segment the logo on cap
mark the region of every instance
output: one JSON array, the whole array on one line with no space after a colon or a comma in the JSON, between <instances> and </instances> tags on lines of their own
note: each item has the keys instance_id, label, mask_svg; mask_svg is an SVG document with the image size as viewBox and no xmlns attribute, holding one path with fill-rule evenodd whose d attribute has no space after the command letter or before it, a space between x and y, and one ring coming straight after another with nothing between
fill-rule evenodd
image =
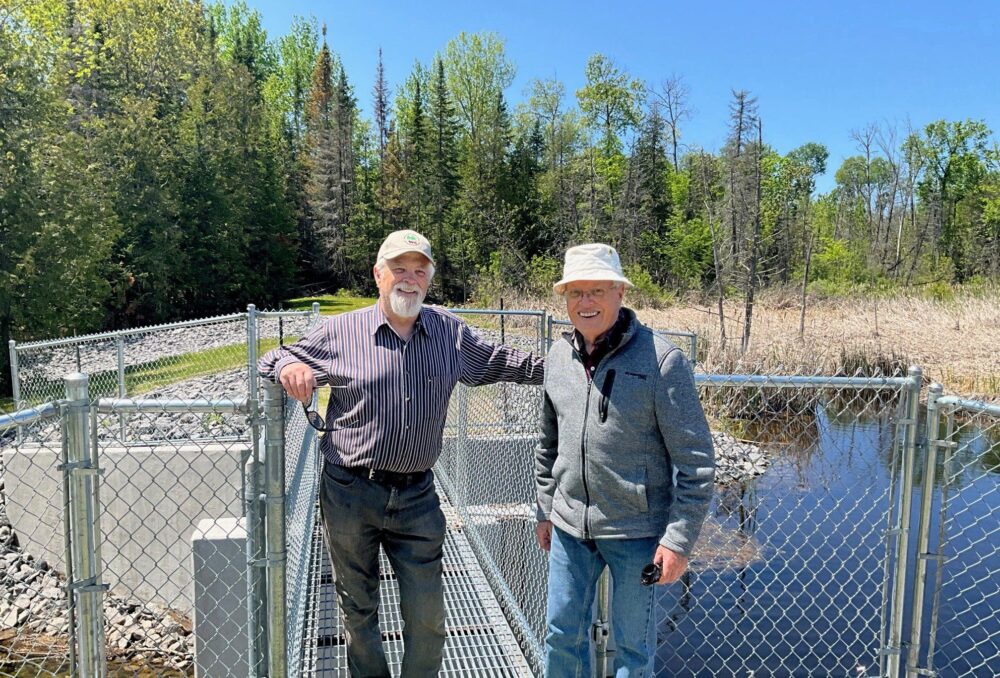
<instances>
[{"instance_id":1,"label":"logo on cap","mask_svg":"<svg viewBox=\"0 0 1000 678\"><path fill-rule=\"evenodd\" d=\"M410 233L405 235L404 238L405 242L410 245L418 245L419 241L418 237L414 234Z\"/></svg>"}]
</instances>

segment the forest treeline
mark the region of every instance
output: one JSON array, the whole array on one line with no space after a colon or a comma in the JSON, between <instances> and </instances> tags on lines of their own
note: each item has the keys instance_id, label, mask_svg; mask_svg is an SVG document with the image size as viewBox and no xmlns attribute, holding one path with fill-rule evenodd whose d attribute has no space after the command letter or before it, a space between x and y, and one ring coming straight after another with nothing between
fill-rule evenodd
<instances>
[{"instance_id":1,"label":"forest treeline","mask_svg":"<svg viewBox=\"0 0 1000 678\"><path fill-rule=\"evenodd\" d=\"M852 286L972 283L1000 278L1000 159L992 131L977 119L932 121L910 129L880 123L849 131L859 152L835 168L835 188L819 195L814 180L828 169L826 147L811 140L783 155L772 147L752 93L732 91L726 144L711 152L686 136L691 82L667 72L660 82L641 82L607 56L595 53L586 64L586 85L573 93L556 79L535 79L514 101L507 98L516 70L499 35L458 34L429 63L416 62L410 74L387 74L373 46L374 91L358 92L317 20L296 18L286 36L268 37L259 14L242 3L206 5L189 0L3 0L0 20L0 339L26 340L236 311L251 302L270 307L306 288L371 290L371 259L385 233L404 226L425 232L434 244L440 273L432 293L440 301L489 300L505 290L545 295L559 272L562 251L570 244L597 239L617 245L640 294L651 300L686 290L746 299L747 334L755 291L775 284L835 292ZM9 378L4 349L0 375Z\"/></svg>"}]
</instances>

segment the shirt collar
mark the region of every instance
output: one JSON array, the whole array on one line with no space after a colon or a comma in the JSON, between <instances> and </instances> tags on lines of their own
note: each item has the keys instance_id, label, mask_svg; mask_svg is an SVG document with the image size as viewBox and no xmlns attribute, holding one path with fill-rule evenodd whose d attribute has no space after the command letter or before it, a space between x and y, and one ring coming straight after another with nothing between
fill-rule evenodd
<instances>
[{"instance_id":1,"label":"shirt collar","mask_svg":"<svg viewBox=\"0 0 1000 678\"><path fill-rule=\"evenodd\" d=\"M381 327L386 326L388 330L394 332L382 308L379 300L373 305L372 310L373 321L371 327L371 334L375 335ZM428 328L430 313L426 306L422 306L414 325L414 333L421 332L427 336L431 336Z\"/></svg>"}]
</instances>

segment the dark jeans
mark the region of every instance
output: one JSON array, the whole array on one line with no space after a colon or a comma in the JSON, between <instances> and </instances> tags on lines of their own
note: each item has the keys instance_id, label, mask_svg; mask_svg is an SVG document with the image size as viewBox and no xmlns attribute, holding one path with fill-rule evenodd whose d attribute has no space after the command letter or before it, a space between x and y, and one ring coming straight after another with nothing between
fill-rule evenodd
<instances>
[{"instance_id":1,"label":"dark jeans","mask_svg":"<svg viewBox=\"0 0 1000 678\"><path fill-rule=\"evenodd\" d=\"M337 466L325 462L321 486L321 504L325 533L333 567L338 601L344 616L350 674L353 678L389 678L390 674L383 649L378 623L379 583L379 545L384 548L398 582L404 646L401 678L428 678L439 674L445 637L445 619L442 576L442 562L445 521L430 471L422 481L402 488L376 483L354 475Z\"/></svg>"}]
</instances>

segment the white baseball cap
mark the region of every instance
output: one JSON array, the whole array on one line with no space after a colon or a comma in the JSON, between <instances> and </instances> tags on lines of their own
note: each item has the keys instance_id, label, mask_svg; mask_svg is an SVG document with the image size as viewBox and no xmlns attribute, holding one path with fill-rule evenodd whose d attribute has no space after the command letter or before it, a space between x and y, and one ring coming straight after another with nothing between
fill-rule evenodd
<instances>
[{"instance_id":1,"label":"white baseball cap","mask_svg":"<svg viewBox=\"0 0 1000 678\"><path fill-rule=\"evenodd\" d=\"M598 243L592 243L571 247L566 251L564 264L563 277L552 287L556 294L563 294L568 283L578 281L608 281L624 283L626 287L633 287L632 283L623 275L619 256L616 250L609 245Z\"/></svg>"},{"instance_id":2,"label":"white baseball cap","mask_svg":"<svg viewBox=\"0 0 1000 678\"><path fill-rule=\"evenodd\" d=\"M389 234L382 243L377 256L377 261L392 259L409 252L417 252L424 256L433 264L435 263L433 257L430 243L424 236L412 230L399 230Z\"/></svg>"}]
</instances>

